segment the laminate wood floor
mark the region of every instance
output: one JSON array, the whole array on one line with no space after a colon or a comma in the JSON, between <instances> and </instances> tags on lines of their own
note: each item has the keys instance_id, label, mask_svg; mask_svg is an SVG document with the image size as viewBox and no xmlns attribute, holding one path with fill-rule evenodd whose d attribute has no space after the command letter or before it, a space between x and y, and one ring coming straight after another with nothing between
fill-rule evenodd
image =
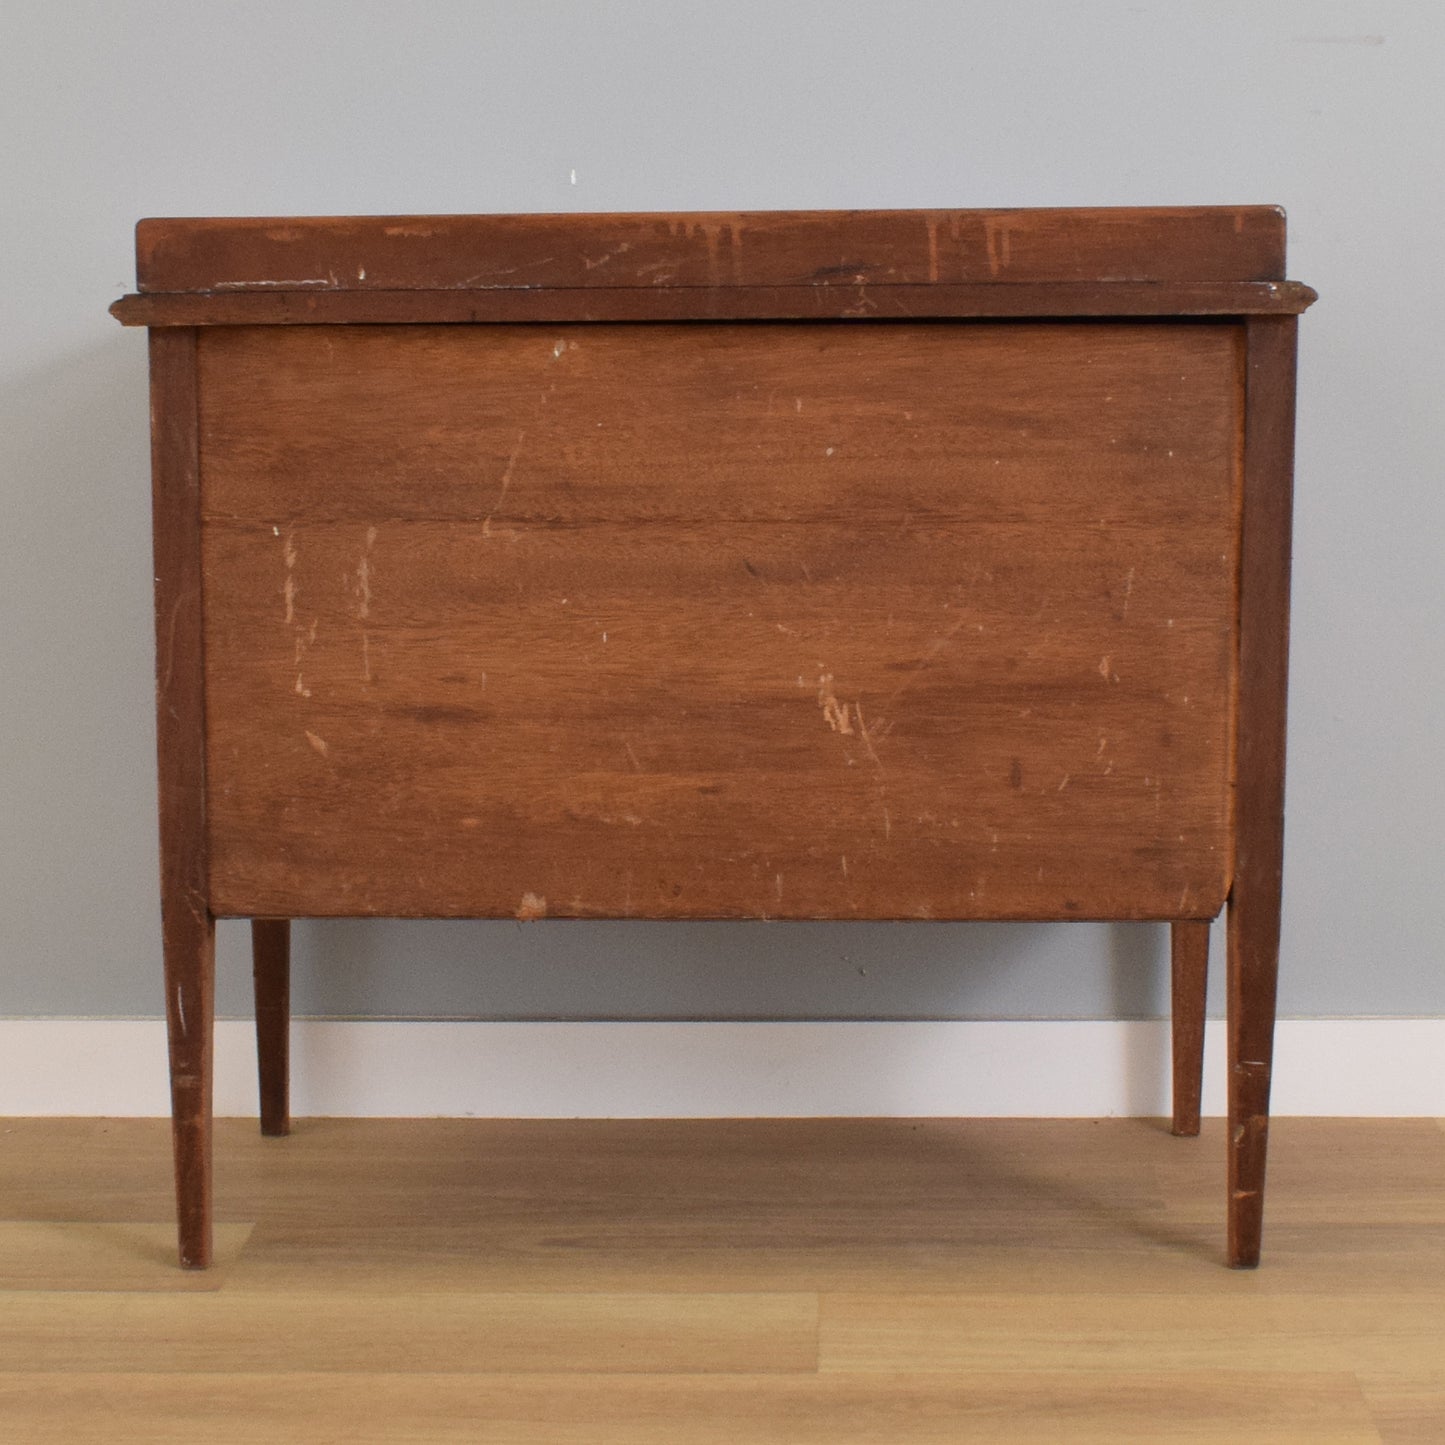
<instances>
[{"instance_id":1,"label":"laminate wood floor","mask_svg":"<svg viewBox=\"0 0 1445 1445\"><path fill-rule=\"evenodd\" d=\"M198 1275L175 1267L166 1122L0 1119L0 1441L7 1445L460 1442L590 1445L892 1445L968 1441L1445 1442L1445 1130L1438 1121L1275 1121L1262 1269L1240 1274L1223 1266L1223 1124L1208 1120L1202 1140L1175 1140L1158 1121L905 1120L584 1122L301 1120L290 1140L261 1140L252 1122L222 1121L217 1139L218 1267Z\"/></svg>"}]
</instances>

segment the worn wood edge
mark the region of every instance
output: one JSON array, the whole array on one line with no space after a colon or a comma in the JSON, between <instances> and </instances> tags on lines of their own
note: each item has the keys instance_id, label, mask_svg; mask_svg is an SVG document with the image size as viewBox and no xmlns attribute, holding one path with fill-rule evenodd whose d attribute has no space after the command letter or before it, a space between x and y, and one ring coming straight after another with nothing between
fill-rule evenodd
<instances>
[{"instance_id":1,"label":"worn wood edge","mask_svg":"<svg viewBox=\"0 0 1445 1445\"><path fill-rule=\"evenodd\" d=\"M716 284L847 283L857 281L1091 280L1282 280L1287 223L1280 207L1231 206L626 213L481 214L350 217L147 218L135 227L138 290L152 292L302 285L336 290L451 287L500 282L595 288L685 281Z\"/></svg>"},{"instance_id":2,"label":"worn wood edge","mask_svg":"<svg viewBox=\"0 0 1445 1445\"><path fill-rule=\"evenodd\" d=\"M429 290L315 291L275 288L264 291L131 293L111 304L110 314L126 326L183 327L228 325L656 322L727 320L886 320L1147 317L1231 317L1303 313L1317 298L1311 287L1292 281L1183 283L1104 281L1003 283L806 285L759 287L482 288Z\"/></svg>"}]
</instances>

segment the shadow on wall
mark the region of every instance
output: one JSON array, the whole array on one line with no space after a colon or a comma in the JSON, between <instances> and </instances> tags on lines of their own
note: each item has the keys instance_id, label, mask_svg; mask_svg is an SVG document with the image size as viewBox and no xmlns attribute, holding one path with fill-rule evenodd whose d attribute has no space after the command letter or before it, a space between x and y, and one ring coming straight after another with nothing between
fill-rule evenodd
<instances>
[{"instance_id":1,"label":"shadow on wall","mask_svg":"<svg viewBox=\"0 0 1445 1445\"><path fill-rule=\"evenodd\" d=\"M495 923L328 920L296 926L297 1012L320 1013L306 996L354 1005L353 1014L418 1016L447 1017L517 1020L767 1021L940 1020L1026 1016L1067 1017L1068 997L1091 999L1077 975L1102 973L1114 983L1116 1017L1158 1015L1168 930L1158 924L686 923L591 922ZM987 1080L1010 1066L996 1051L1016 1047L1008 1036L975 1037L967 1061L958 1057L958 1035L873 1029L849 1036L846 1059L820 1030L777 1038L771 1030L690 1034L686 1065L678 1072L677 1046L632 1033L629 1048L658 1056L617 1058L612 1034L565 1034L541 1026L503 1066L474 1056L475 1037L443 1029L428 1045L430 1064L410 1081L407 1109L444 1112L453 1107L444 1091L433 1099L431 1077L485 1077L487 1089L526 1112L537 1104L518 1077L548 1088L563 1079L624 1117L651 1112L658 1069L667 1072L667 1110L683 1116L717 1112L716 1083L729 1077L766 1081L764 1114L780 1095L802 1114L915 1113L935 1080L969 1069L987 1097ZM310 1033L298 1064L303 1087L324 1090L310 1099L365 1097L379 1113L397 1107L388 1095L371 1093L385 1056L357 1050L357 1033ZM1128 1032L1111 1064L1135 1114L1167 1112L1171 1084L1167 1025ZM1000 1003L1050 987L1060 994L1014 1013ZM246 929L231 926L231 936L244 950ZM411 1068L404 1048L392 1066ZM244 958L232 977L245 980Z\"/></svg>"},{"instance_id":2,"label":"shadow on wall","mask_svg":"<svg viewBox=\"0 0 1445 1445\"><path fill-rule=\"evenodd\" d=\"M1089 924L809 922L516 922L317 920L295 926L295 1003L298 1014L332 1017L431 1017L507 1019L674 1019L1147 1018L1168 1014L1168 928L1154 923ZM249 1011L246 929L225 924L223 1009L240 1013Z\"/></svg>"}]
</instances>

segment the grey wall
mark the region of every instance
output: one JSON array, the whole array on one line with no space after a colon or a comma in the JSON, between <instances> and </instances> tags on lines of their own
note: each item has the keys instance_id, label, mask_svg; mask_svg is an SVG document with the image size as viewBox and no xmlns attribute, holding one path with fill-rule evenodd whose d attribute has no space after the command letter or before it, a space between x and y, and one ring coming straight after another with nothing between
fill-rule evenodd
<instances>
[{"instance_id":1,"label":"grey wall","mask_svg":"<svg viewBox=\"0 0 1445 1445\"><path fill-rule=\"evenodd\" d=\"M1147 0L797 3L784 0L449 3L5 0L0 15L0 609L0 1015L145 1015L159 1012L144 339L104 315L131 278L131 224L141 215L1279 202L1290 209L1293 273L1323 293L1303 332L1283 1011L1296 1015L1443 1013L1445 494L1445 141L1445 6L1438 4ZM515 1016L1141 1016L1166 1006L1162 927L307 923L298 927L298 1007L309 1013ZM222 926L222 1012L247 1011L244 925Z\"/></svg>"}]
</instances>

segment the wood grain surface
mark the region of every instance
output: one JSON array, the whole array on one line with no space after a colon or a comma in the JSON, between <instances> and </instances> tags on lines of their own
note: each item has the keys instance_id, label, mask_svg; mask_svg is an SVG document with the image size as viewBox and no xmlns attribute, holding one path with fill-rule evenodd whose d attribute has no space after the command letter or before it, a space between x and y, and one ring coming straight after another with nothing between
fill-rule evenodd
<instances>
[{"instance_id":1,"label":"wood grain surface","mask_svg":"<svg viewBox=\"0 0 1445 1445\"><path fill-rule=\"evenodd\" d=\"M1005 325L225 329L201 334L211 905L225 915L1210 918L1228 890L1231 710L1240 473L1240 328L1225 324Z\"/></svg>"},{"instance_id":2,"label":"wood grain surface","mask_svg":"<svg viewBox=\"0 0 1445 1445\"><path fill-rule=\"evenodd\" d=\"M72 1445L101 1423L111 1445L310 1445L319 1440L343 1440L354 1445L589 1445L955 1445L964 1440L1016 1445L1066 1439L1073 1445L1157 1444L1163 1438L1221 1445L1248 1440L1280 1445L1373 1445L1439 1441L1437 1434L1376 1433L1355 1376L1341 1372L1119 1370L895 1373L864 1380L841 1374L700 1376L638 1372L630 1375L269 1373L263 1374L67 1373L60 1392L51 1376L35 1373L0 1374L0 1409L16 1421L27 1445ZM1387 1388L1378 1406L1382 1413L1402 1397Z\"/></svg>"},{"instance_id":3,"label":"wood grain surface","mask_svg":"<svg viewBox=\"0 0 1445 1445\"><path fill-rule=\"evenodd\" d=\"M136 230L137 281L141 292L265 289L370 290L670 286L848 285L861 281L897 283L1128 281L1278 281L1284 278L1285 216L1277 206L641 214L581 214L270 218L157 218L142 220Z\"/></svg>"},{"instance_id":4,"label":"wood grain surface","mask_svg":"<svg viewBox=\"0 0 1445 1445\"><path fill-rule=\"evenodd\" d=\"M175 1271L165 1242L167 1129L163 1120L8 1120L0 1133L0 1310L0 1438L36 1445L102 1440L120 1445L312 1445L316 1440L618 1445L952 1445L963 1440L1437 1445L1445 1430L1439 1320L1445 1307L1445 1136L1432 1120L1278 1120L1269 1268L1248 1276L1219 1269L1218 1198L1203 1202L1227 1128L1208 1118L1200 1141L1170 1138L1166 1121L878 1120L652 1121L302 1120L292 1141L261 1140L248 1120L221 1120L224 1185L216 1269L200 1275Z\"/></svg>"}]
</instances>

